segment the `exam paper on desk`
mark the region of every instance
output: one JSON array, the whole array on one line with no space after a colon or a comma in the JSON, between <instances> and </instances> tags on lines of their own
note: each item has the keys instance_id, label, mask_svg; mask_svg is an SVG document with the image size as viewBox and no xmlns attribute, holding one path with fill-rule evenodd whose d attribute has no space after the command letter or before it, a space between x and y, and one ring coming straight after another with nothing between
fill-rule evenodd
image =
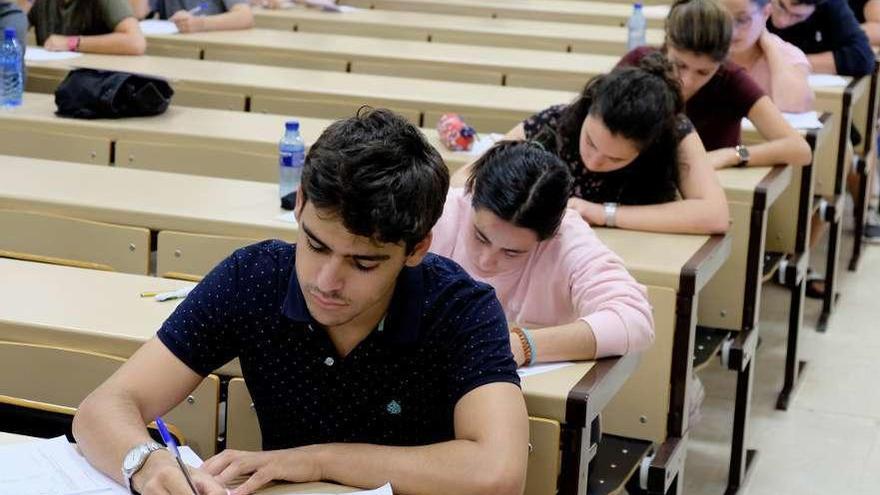
<instances>
[{"instance_id":1,"label":"exam paper on desk","mask_svg":"<svg viewBox=\"0 0 880 495\"><path fill-rule=\"evenodd\" d=\"M67 51L53 52L42 48L29 46L26 51L25 56L25 62L35 62L54 61L74 59L82 56L82 53Z\"/></svg>"},{"instance_id":2,"label":"exam paper on desk","mask_svg":"<svg viewBox=\"0 0 880 495\"><path fill-rule=\"evenodd\" d=\"M51 439L36 439L32 441L0 446L0 495L130 495L126 489L107 476L95 469L65 437L61 436ZM187 446L182 446L179 450L183 461L190 466L199 468L203 463L200 457ZM352 492L348 495L394 495L390 483L374 490Z\"/></svg>"},{"instance_id":3,"label":"exam paper on desk","mask_svg":"<svg viewBox=\"0 0 880 495\"><path fill-rule=\"evenodd\" d=\"M33 441L0 446L0 495L77 495L81 494L98 495L130 495L126 489L90 465L75 447L67 441L66 437L63 436L51 439L39 439ZM183 446L180 450L184 462L194 467L201 466L202 461L189 447Z\"/></svg>"},{"instance_id":4,"label":"exam paper on desk","mask_svg":"<svg viewBox=\"0 0 880 495\"><path fill-rule=\"evenodd\" d=\"M140 21L139 25L141 30L144 35L164 35L179 34L179 30L174 22L166 20L150 19Z\"/></svg>"}]
</instances>

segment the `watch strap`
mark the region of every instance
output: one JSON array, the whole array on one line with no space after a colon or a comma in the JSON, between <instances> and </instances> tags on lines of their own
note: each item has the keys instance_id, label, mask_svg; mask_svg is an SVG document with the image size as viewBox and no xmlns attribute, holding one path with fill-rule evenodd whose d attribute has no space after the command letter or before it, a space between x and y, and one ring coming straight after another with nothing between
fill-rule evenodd
<instances>
[{"instance_id":1,"label":"watch strap","mask_svg":"<svg viewBox=\"0 0 880 495\"><path fill-rule=\"evenodd\" d=\"M611 202L607 202L602 206L604 207L605 221L605 226L611 228L616 228L616 216L618 205L618 203Z\"/></svg>"}]
</instances>

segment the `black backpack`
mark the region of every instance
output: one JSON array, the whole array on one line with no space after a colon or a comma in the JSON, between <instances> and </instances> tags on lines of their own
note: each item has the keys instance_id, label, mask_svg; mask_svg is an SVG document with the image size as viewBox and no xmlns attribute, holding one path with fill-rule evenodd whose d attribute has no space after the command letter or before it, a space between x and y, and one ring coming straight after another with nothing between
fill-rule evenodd
<instances>
[{"instance_id":1,"label":"black backpack","mask_svg":"<svg viewBox=\"0 0 880 495\"><path fill-rule=\"evenodd\" d=\"M72 70L55 91L55 100L57 107L57 114L61 116L85 119L132 117L157 115L166 111L174 92L166 80L158 78L122 72L87 69Z\"/></svg>"}]
</instances>

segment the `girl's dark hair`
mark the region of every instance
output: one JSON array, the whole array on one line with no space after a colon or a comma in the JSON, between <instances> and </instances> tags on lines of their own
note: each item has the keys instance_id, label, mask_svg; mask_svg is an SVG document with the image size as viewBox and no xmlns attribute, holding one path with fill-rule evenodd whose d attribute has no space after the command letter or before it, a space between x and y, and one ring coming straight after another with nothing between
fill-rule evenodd
<instances>
[{"instance_id":1,"label":"girl's dark hair","mask_svg":"<svg viewBox=\"0 0 880 495\"><path fill-rule=\"evenodd\" d=\"M554 154L544 150L539 144L523 141L503 141L496 144L480 157L472 166L472 172L466 184L466 191L472 195L472 205L473 209L484 208L502 219L518 227L530 229L543 241L553 236L560 226L571 190L572 178L566 165Z\"/></svg>"},{"instance_id":2,"label":"girl's dark hair","mask_svg":"<svg viewBox=\"0 0 880 495\"><path fill-rule=\"evenodd\" d=\"M727 10L715 0L676 0L673 4L667 17L665 29L667 45L680 50L708 56L716 62L721 62L727 57L730 47L733 28L732 18Z\"/></svg>"},{"instance_id":3,"label":"girl's dark hair","mask_svg":"<svg viewBox=\"0 0 880 495\"><path fill-rule=\"evenodd\" d=\"M566 154L579 157L580 134L583 123L588 115L598 118L613 135L623 137L635 143L640 152L639 157L620 171L627 179L617 201L627 204L653 204L673 200L677 192L679 127L684 109L684 101L681 95L680 84L671 65L661 53L654 52L644 56L637 66L618 67L608 74L595 77L586 84L580 96L563 110L559 120L558 133L554 133L550 127L545 127L534 139L561 152L566 145L573 147ZM562 136L568 137L565 143Z\"/></svg>"}]
</instances>

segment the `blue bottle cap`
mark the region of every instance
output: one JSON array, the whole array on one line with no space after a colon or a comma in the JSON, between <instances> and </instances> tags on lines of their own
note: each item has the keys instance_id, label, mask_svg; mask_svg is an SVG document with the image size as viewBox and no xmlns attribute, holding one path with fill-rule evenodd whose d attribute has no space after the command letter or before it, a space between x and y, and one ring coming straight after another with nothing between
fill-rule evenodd
<instances>
[{"instance_id":1,"label":"blue bottle cap","mask_svg":"<svg viewBox=\"0 0 880 495\"><path fill-rule=\"evenodd\" d=\"M638 2L634 3L634 8L637 9L641 9L643 8L643 4L641 2Z\"/></svg>"},{"instance_id":2,"label":"blue bottle cap","mask_svg":"<svg viewBox=\"0 0 880 495\"><path fill-rule=\"evenodd\" d=\"M298 120L290 120L285 123L285 129L288 131L298 131L300 125Z\"/></svg>"},{"instance_id":3,"label":"blue bottle cap","mask_svg":"<svg viewBox=\"0 0 880 495\"><path fill-rule=\"evenodd\" d=\"M4 40L8 41L16 38L16 31L14 27L8 27L4 29Z\"/></svg>"}]
</instances>

